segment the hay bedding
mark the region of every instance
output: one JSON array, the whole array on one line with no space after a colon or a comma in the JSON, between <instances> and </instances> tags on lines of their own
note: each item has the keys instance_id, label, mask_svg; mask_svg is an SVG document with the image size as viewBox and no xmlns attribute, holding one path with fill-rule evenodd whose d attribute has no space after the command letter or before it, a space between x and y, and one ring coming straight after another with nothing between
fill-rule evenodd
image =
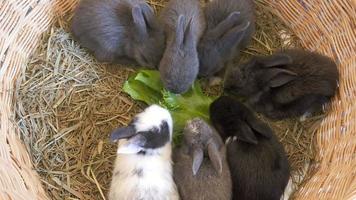
<instances>
[{"instance_id":1,"label":"hay bedding","mask_svg":"<svg viewBox=\"0 0 356 200\"><path fill-rule=\"evenodd\" d=\"M94 58L83 49L71 37L68 27L70 17L63 19L58 19L57 23L44 36L38 49L28 64L27 69L18 83L17 100L17 123L20 128L22 137L31 155L35 168L40 175L44 186L52 199L105 199L109 188L112 166L115 156L116 145L109 143L108 135L114 128L127 124L131 118L145 106L135 101L122 92L122 85L135 70L121 66L116 66L97 63ZM323 115L317 115L302 123L295 119L279 121L272 121L259 116L272 127L286 148L294 175L294 185L297 186L301 184L308 167L314 156L313 137ZM298 41L289 29L267 10L265 10L263 0L258 0L257 5L257 32L251 45L242 52L242 61L255 54L262 55L271 54L274 50L291 46L300 46ZM218 95L221 91L221 84L211 89L205 91L209 94ZM150 3L158 11L165 3L155 1Z\"/></svg>"}]
</instances>

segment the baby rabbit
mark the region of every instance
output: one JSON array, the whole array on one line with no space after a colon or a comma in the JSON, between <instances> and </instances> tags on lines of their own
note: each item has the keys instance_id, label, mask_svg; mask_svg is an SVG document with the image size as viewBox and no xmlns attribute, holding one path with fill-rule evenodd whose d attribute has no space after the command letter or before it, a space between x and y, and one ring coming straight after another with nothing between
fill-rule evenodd
<instances>
[{"instance_id":1,"label":"baby rabbit","mask_svg":"<svg viewBox=\"0 0 356 200\"><path fill-rule=\"evenodd\" d=\"M242 104L228 96L222 96L213 102L210 107L210 114L211 120L224 140L229 137L233 137L227 145L227 156L233 183L233 199L240 200L279 200L282 195L287 184L290 174L289 166L285 151L282 145L269 127L265 124L258 120L250 110Z\"/></svg>"},{"instance_id":2,"label":"baby rabbit","mask_svg":"<svg viewBox=\"0 0 356 200\"><path fill-rule=\"evenodd\" d=\"M238 50L246 47L249 43L255 30L254 4L252 0L215 0L208 3L205 9L205 17L207 26L198 46L199 62L200 60L199 71L199 76L206 77L212 76L223 68L235 57Z\"/></svg>"},{"instance_id":3,"label":"baby rabbit","mask_svg":"<svg viewBox=\"0 0 356 200\"><path fill-rule=\"evenodd\" d=\"M177 185L180 196L182 199L191 200L199 199L210 200L231 200L232 186L230 173L226 159L226 149L224 144L217 132L205 122L202 119L196 118L188 122L184 130L184 137L182 146L178 149L174 149L174 155L173 159L174 163L173 167L174 171L174 178ZM207 153L208 157L204 158L204 153Z\"/></svg>"},{"instance_id":4,"label":"baby rabbit","mask_svg":"<svg viewBox=\"0 0 356 200\"><path fill-rule=\"evenodd\" d=\"M304 114L308 114L321 109L323 104L329 101L335 94L337 87L339 76L336 64L328 57L315 53L299 49L290 49L273 54L275 55L264 57L255 57L247 63L235 68L228 72L225 81L224 87L226 91L230 91L247 98L248 102L253 108L271 118L278 119L300 116Z\"/></svg>"},{"instance_id":5,"label":"baby rabbit","mask_svg":"<svg viewBox=\"0 0 356 200\"><path fill-rule=\"evenodd\" d=\"M164 48L164 35L163 30L159 26L153 10L145 1L141 0L82 0L79 4L75 11L71 27L74 37L79 41L82 46L87 48L93 52L98 61L107 62L114 62L124 64L129 64L140 65L146 67L156 68L162 56Z\"/></svg>"},{"instance_id":6,"label":"baby rabbit","mask_svg":"<svg viewBox=\"0 0 356 200\"><path fill-rule=\"evenodd\" d=\"M174 93L180 94L186 92L193 83L197 76L199 69L199 62L197 50L197 45L205 26L203 14L198 0L170 0L165 8L163 8L160 18L164 27L167 38L166 41L166 47L161 61L159 65L159 69L162 81L166 89Z\"/></svg>"},{"instance_id":7,"label":"baby rabbit","mask_svg":"<svg viewBox=\"0 0 356 200\"><path fill-rule=\"evenodd\" d=\"M114 167L113 176L109 193L109 200L174 200L178 200L179 196L172 176L171 153L172 129L172 119L170 114L167 110L162 108L157 105L152 105L136 116L128 126L116 129L111 136L112 141L118 141L118 147L117 156Z\"/></svg>"}]
</instances>

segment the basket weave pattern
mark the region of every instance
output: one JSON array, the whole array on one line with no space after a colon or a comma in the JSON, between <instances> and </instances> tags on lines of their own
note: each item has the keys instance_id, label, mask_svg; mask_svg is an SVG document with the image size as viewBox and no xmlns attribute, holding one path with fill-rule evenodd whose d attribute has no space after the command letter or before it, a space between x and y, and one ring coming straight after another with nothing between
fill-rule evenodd
<instances>
[{"instance_id":1,"label":"basket weave pattern","mask_svg":"<svg viewBox=\"0 0 356 200\"><path fill-rule=\"evenodd\" d=\"M295 33L302 41L304 47L311 50L320 52L335 59L340 71L340 89L331 106L331 112L324 120L316 136L316 142L318 150L316 161L312 166L312 173L309 179L295 195L296 199L333 199L337 200L350 199L356 199L356 76L356 2L352 0L263 0L268 4L268 9L272 9ZM16 84L18 79L23 73L26 68L27 61L36 48L42 33L47 30L56 17L72 11L78 0L0 0L0 7L0 200L14 199L19 200L48 199L40 180L32 165L30 157L18 135L18 128L14 121L14 103L16 99Z\"/></svg>"}]
</instances>

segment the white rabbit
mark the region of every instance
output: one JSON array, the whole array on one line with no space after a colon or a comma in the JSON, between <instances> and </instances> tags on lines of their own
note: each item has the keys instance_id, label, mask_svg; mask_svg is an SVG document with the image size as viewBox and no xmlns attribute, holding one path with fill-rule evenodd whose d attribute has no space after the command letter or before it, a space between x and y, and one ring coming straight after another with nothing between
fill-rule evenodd
<instances>
[{"instance_id":1,"label":"white rabbit","mask_svg":"<svg viewBox=\"0 0 356 200\"><path fill-rule=\"evenodd\" d=\"M128 126L119 128L114 131L111 136L111 140L118 141L118 149L113 174L109 195L109 200L178 200L179 196L173 179L172 170L171 152L172 130L172 119L170 114L167 110L156 105L152 105L136 116Z\"/></svg>"}]
</instances>

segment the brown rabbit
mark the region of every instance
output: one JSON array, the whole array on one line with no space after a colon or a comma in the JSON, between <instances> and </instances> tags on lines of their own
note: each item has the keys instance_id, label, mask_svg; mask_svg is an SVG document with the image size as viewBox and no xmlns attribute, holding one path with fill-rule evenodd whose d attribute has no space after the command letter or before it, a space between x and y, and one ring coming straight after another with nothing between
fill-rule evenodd
<instances>
[{"instance_id":1,"label":"brown rabbit","mask_svg":"<svg viewBox=\"0 0 356 200\"><path fill-rule=\"evenodd\" d=\"M201 119L196 118L188 122L184 130L184 137L182 146L179 148L174 150L173 156L174 166L173 164L175 182L176 182L181 199L186 200L204 199L205 200L231 200L232 186L230 172L226 158L226 149L222 140L214 128L213 128Z\"/></svg>"},{"instance_id":2,"label":"brown rabbit","mask_svg":"<svg viewBox=\"0 0 356 200\"><path fill-rule=\"evenodd\" d=\"M338 84L339 74L335 62L329 58L320 54L299 49L291 49L279 52L271 56L263 57L253 57L250 61L228 71L226 77L224 87L226 92L232 92L243 97L246 97L248 102L253 108L271 118L278 119L299 116L305 114L309 114L321 109L323 104L329 101L335 94Z\"/></svg>"}]
</instances>

